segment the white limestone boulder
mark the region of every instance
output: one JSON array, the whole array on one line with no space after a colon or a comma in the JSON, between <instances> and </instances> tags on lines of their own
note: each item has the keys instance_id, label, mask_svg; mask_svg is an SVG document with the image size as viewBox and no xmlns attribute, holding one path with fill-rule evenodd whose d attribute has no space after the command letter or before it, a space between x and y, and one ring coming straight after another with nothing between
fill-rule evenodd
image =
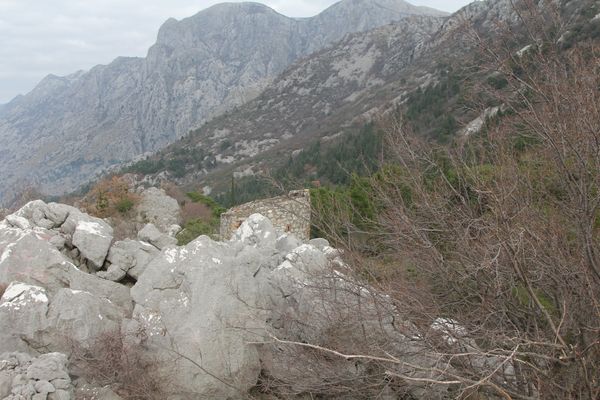
<instances>
[{"instance_id":1,"label":"white limestone boulder","mask_svg":"<svg viewBox=\"0 0 600 400\"><path fill-rule=\"evenodd\" d=\"M173 231L173 226L181 224L181 211L177 200L167 195L164 190L152 187L142 191L140 202L136 208L138 221L143 224L150 223L154 225L162 232L167 234Z\"/></svg>"},{"instance_id":2,"label":"white limestone boulder","mask_svg":"<svg viewBox=\"0 0 600 400\"><path fill-rule=\"evenodd\" d=\"M76 222L72 238L72 243L80 252L82 256L90 262L97 269L101 268L103 265L111 245L113 238L113 229L105 222L96 218L87 216Z\"/></svg>"},{"instance_id":3,"label":"white limestone boulder","mask_svg":"<svg viewBox=\"0 0 600 400\"><path fill-rule=\"evenodd\" d=\"M151 244L160 250L170 246L175 246L177 243L177 239L167 234L160 231L155 225L151 224L146 224L138 233L138 239L142 241L147 242Z\"/></svg>"}]
</instances>

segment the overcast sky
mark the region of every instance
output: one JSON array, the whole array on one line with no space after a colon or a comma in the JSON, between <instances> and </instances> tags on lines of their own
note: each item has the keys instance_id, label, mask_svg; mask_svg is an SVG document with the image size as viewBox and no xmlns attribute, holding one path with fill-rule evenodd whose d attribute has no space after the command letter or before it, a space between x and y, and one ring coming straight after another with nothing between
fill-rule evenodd
<instances>
[{"instance_id":1,"label":"overcast sky","mask_svg":"<svg viewBox=\"0 0 600 400\"><path fill-rule=\"evenodd\" d=\"M194 15L199 11L224 0L0 0L0 104L7 102L17 95L27 93L44 77L49 74L64 75L99 64L107 64L118 56L145 56L147 49L154 43L159 26L171 16L179 19ZM338 0L257 0L288 16L295 17L306 17L315 15ZM425 5L451 12L470 2L470 0L412 0L412 4Z\"/></svg>"}]
</instances>

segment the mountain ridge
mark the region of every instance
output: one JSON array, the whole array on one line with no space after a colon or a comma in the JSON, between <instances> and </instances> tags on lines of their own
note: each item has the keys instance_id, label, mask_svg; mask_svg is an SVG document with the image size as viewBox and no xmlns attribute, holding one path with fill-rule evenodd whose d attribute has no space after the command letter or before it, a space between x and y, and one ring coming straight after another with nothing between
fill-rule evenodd
<instances>
[{"instance_id":1,"label":"mountain ridge","mask_svg":"<svg viewBox=\"0 0 600 400\"><path fill-rule=\"evenodd\" d=\"M0 155L0 201L5 203L22 189L34 187L47 194L59 194L72 190L111 167L158 150L214 117L255 98L274 78L295 61L340 39L347 34L384 25L422 11L400 0L343 0L314 17L301 20L286 17L259 3L231 3L214 6L180 21L169 19L159 30L156 43L149 49L146 57L119 57L109 64L96 66L86 72L78 72L64 77L48 76L29 93L14 100L1 108L0 137L5 145ZM396 5L397 12L382 11L381 4Z\"/></svg>"}]
</instances>

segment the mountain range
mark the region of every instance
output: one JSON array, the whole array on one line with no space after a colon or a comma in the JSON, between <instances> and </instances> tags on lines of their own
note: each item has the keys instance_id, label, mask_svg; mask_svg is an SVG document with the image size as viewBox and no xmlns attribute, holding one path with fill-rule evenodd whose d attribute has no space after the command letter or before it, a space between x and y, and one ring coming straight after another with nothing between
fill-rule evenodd
<instances>
[{"instance_id":1,"label":"mountain range","mask_svg":"<svg viewBox=\"0 0 600 400\"><path fill-rule=\"evenodd\" d=\"M0 151L0 204L7 203L23 189L34 187L44 193L54 195L72 190L110 168L154 152L186 135L189 131L255 98L292 64L319 51L353 33L364 32L415 16L428 16L429 19L412 19L415 31L434 27L445 14L436 10L411 5L401 0L343 0L314 17L299 19L286 17L263 5L255 3L227 3L214 6L180 21L169 19L159 30L156 43L149 50L145 58L120 57L107 65L99 65L86 72L80 71L64 77L49 75L30 92L0 107L0 139L3 145ZM351 72L340 66L342 73Z\"/></svg>"}]
</instances>

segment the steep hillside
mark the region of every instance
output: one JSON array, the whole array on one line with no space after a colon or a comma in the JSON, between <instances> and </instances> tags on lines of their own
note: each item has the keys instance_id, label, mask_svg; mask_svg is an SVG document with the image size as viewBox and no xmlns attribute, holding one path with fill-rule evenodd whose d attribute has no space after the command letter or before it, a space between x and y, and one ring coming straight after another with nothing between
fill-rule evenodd
<instances>
[{"instance_id":1,"label":"steep hillside","mask_svg":"<svg viewBox=\"0 0 600 400\"><path fill-rule=\"evenodd\" d=\"M509 1L474 2L449 18L413 17L364 33L357 33L330 47L301 60L290 67L251 102L209 122L188 136L152 157L130 167L130 171L149 175L150 180L164 177L182 184L212 190L214 195L230 189L231 176L246 177L268 170L272 172L303 151L308 151L317 140L324 144L345 142L344 135L358 132L375 117L400 108L419 133L445 141L479 118L480 106L491 107L496 106L469 89L472 85L485 83L491 77L473 74L473 69L479 62L478 53L467 26L473 27L482 37L494 35L500 24L519 25L519 16L513 11ZM593 35L599 24L591 20L595 14L594 3L587 1L566 2L561 12L567 13L575 28L566 37L578 35ZM320 179L324 177L307 172L303 179Z\"/></svg>"},{"instance_id":2,"label":"steep hillside","mask_svg":"<svg viewBox=\"0 0 600 400\"><path fill-rule=\"evenodd\" d=\"M260 96L247 104L211 121L181 140L154 156L131 167L131 171L157 176L166 176L183 184L206 186L219 190L221 182L229 182L228 175L249 175L278 164L305 148L316 138L334 139L350 131L358 130L382 110L404 103L416 88L433 85L440 80L439 73L446 71L449 65L437 56L442 48L448 48L453 58L461 57L463 45L452 42L452 23L443 18L415 16L368 32L352 35L333 46L295 63L266 88ZM461 15L453 17L457 20L465 18Z\"/></svg>"},{"instance_id":3,"label":"steep hillside","mask_svg":"<svg viewBox=\"0 0 600 400\"><path fill-rule=\"evenodd\" d=\"M150 49L146 58L119 58L108 65L102 65L64 77L48 76L30 93L16 98L2 108L0 116L0 139L3 145L0 155L0 202L5 202L24 187L33 186L46 193L57 194L75 188L105 169L146 153L160 149L216 115L256 97L268 83L294 61L350 33L375 28L414 14L441 14L436 11L412 6L401 0L343 0L316 17L304 19L288 18L263 5L255 3L230 3L214 6L182 21L170 19L160 29L156 44Z\"/></svg>"}]
</instances>

